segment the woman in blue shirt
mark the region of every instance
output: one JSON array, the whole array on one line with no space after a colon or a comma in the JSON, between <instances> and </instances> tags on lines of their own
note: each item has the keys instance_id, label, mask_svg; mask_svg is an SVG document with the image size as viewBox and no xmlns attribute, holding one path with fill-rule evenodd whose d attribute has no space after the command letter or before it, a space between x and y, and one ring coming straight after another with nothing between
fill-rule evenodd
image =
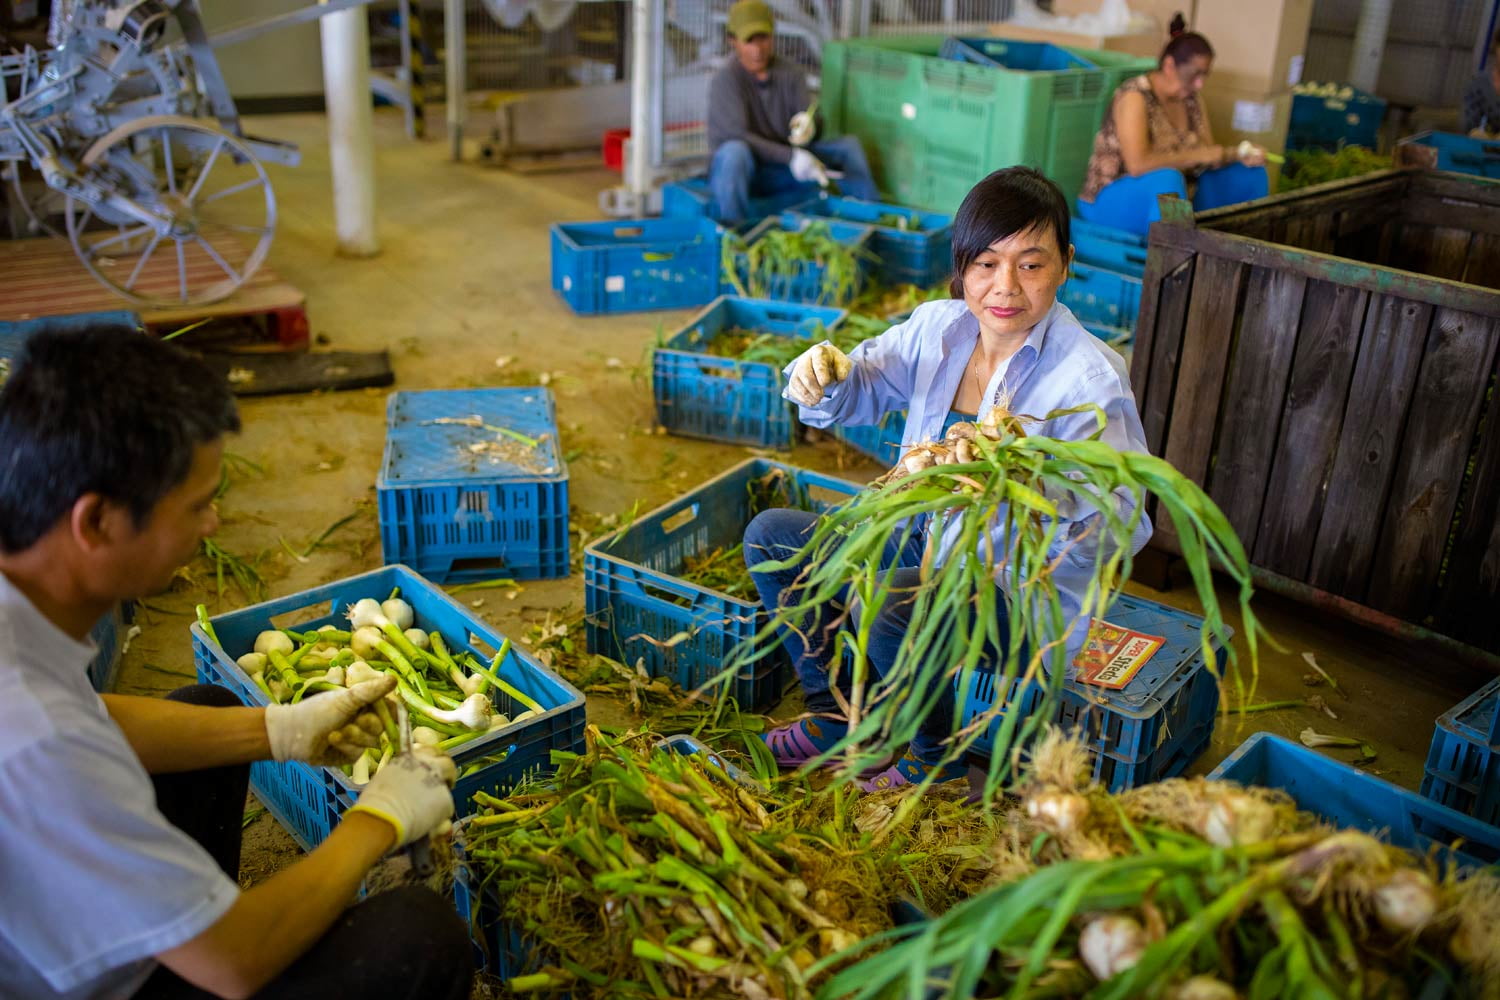
<instances>
[{"instance_id":1,"label":"woman in blue shirt","mask_svg":"<svg viewBox=\"0 0 1500 1000\"><path fill-rule=\"evenodd\" d=\"M1014 166L991 174L968 193L954 220L952 299L922 305L907 321L862 344L847 356L827 342L813 347L787 367L786 397L799 404L801 420L812 426L876 424L887 411L908 411L903 448L942 439L945 428L958 420L980 421L996 406L1035 416L1092 403L1108 418L1101 439L1121 450L1147 450L1123 359L1082 327L1056 296L1072 260L1068 206L1060 188L1035 169ZM769 732L765 740L782 766L796 767L832 748L847 732L828 673L842 607L831 607L784 636L811 716ZM817 515L779 508L760 514L747 527L744 550L764 606L772 612L788 603L782 595L797 586L800 567L757 572L759 564L792 557L810 537ZM1054 577L1070 626L1065 637L1069 663L1083 643L1087 624L1078 622L1080 602L1092 571L1099 532L1087 530L1096 509L1062 510ZM867 790L919 782L940 766L953 728L951 689L932 712L902 758L862 785ZM893 663L912 614L910 601L891 600L876 611L868 652L874 670L883 674ZM885 567L896 567L892 593L911 592L925 539L917 538L903 547L893 541L885 555ZM1038 420L1031 432L1066 439L1089 438L1098 426L1091 412ZM1150 536L1150 523L1143 515L1131 546L1137 552ZM1118 514L1130 517L1132 499L1117 494ZM1006 542L999 515L993 520L1001 548ZM939 539L939 560L949 554ZM937 781L961 775L938 772ZM1001 635L1007 630L1002 600Z\"/></svg>"}]
</instances>

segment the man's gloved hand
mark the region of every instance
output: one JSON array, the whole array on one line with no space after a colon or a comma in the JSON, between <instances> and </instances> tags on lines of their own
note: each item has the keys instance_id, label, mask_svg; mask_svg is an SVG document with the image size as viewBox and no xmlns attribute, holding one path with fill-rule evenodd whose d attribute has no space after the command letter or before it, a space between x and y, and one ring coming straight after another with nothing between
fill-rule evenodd
<instances>
[{"instance_id":1,"label":"man's gloved hand","mask_svg":"<svg viewBox=\"0 0 1500 1000\"><path fill-rule=\"evenodd\" d=\"M816 123L813 114L807 111L803 111L792 116L790 123L789 144L795 147L805 147L813 138L816 132Z\"/></svg>"},{"instance_id":2,"label":"man's gloved hand","mask_svg":"<svg viewBox=\"0 0 1500 1000\"><path fill-rule=\"evenodd\" d=\"M790 165L791 172L796 180L803 183L816 182L823 187L827 187L829 183L829 178L824 164L808 151L800 148L794 148Z\"/></svg>"},{"instance_id":3,"label":"man's gloved hand","mask_svg":"<svg viewBox=\"0 0 1500 1000\"><path fill-rule=\"evenodd\" d=\"M277 761L304 761L315 764L342 764L354 759L367 747L375 746L382 728L381 721L373 709L373 705L396 687L396 679L389 674L368 680L346 689L313 695L295 704L272 704L265 709L265 725L273 759Z\"/></svg>"},{"instance_id":4,"label":"man's gloved hand","mask_svg":"<svg viewBox=\"0 0 1500 1000\"><path fill-rule=\"evenodd\" d=\"M396 849L411 844L437 831L452 816L454 809L451 789L456 780L456 766L450 757L432 748L418 745L412 751L392 757L364 787L351 812L364 812L384 820L396 829Z\"/></svg>"},{"instance_id":5,"label":"man's gloved hand","mask_svg":"<svg viewBox=\"0 0 1500 1000\"><path fill-rule=\"evenodd\" d=\"M830 344L819 344L807 350L795 361L790 375L788 392L791 399L803 406L814 407L821 403L826 387L846 379L852 369L852 361L836 347Z\"/></svg>"}]
</instances>

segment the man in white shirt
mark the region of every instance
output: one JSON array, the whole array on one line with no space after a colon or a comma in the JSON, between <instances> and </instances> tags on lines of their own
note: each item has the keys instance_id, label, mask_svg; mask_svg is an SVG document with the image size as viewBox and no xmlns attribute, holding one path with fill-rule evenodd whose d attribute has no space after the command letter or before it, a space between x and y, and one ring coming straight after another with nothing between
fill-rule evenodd
<instances>
[{"instance_id":1,"label":"man in white shirt","mask_svg":"<svg viewBox=\"0 0 1500 1000\"><path fill-rule=\"evenodd\" d=\"M126 328L102 328L36 335L26 344L0 394L0 885L0 996L35 998L317 996L460 998L469 995L471 953L463 923L444 901L426 889L403 889L348 907L368 869L391 849L427 836L452 813L453 764L447 757L402 755L373 779L337 828L308 857L246 891L237 886L239 825L250 761L267 759L330 762L359 752L338 733L390 689L386 679L268 709L239 706L230 693L207 685L186 689L178 700L95 694L88 682L89 628L120 601L159 592L217 524L213 501L226 434L240 429L228 386L191 355Z\"/></svg>"}]
</instances>

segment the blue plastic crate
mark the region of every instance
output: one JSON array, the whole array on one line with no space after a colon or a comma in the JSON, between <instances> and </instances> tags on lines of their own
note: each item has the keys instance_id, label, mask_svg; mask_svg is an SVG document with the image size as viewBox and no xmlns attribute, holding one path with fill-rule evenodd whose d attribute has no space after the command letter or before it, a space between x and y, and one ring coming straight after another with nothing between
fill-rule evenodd
<instances>
[{"instance_id":1,"label":"blue plastic crate","mask_svg":"<svg viewBox=\"0 0 1500 1000\"><path fill-rule=\"evenodd\" d=\"M1323 97L1308 93L1293 93L1286 144L1288 150L1324 149L1334 151L1345 145L1356 145L1374 149L1378 146L1379 130L1386 112L1387 102L1377 96L1349 86L1350 97Z\"/></svg>"},{"instance_id":2,"label":"blue plastic crate","mask_svg":"<svg viewBox=\"0 0 1500 1000\"><path fill-rule=\"evenodd\" d=\"M120 665L124 634L131 619L129 605L123 603L118 605L98 622L90 632L90 637L98 649L87 670L91 686L100 694L112 691L114 687Z\"/></svg>"},{"instance_id":3,"label":"blue plastic crate","mask_svg":"<svg viewBox=\"0 0 1500 1000\"><path fill-rule=\"evenodd\" d=\"M1143 276L1147 258L1146 238L1134 233L1084 221L1075 217L1069 225L1077 263L1106 269L1135 277Z\"/></svg>"},{"instance_id":4,"label":"blue plastic crate","mask_svg":"<svg viewBox=\"0 0 1500 1000\"><path fill-rule=\"evenodd\" d=\"M876 259L872 266L875 274L888 284L911 283L925 288L947 280L952 270L952 216L893 205L824 195L808 201L791 210L794 214L846 221L871 226L872 235L869 247ZM896 215L907 220L906 228L880 224L879 219Z\"/></svg>"},{"instance_id":5,"label":"blue plastic crate","mask_svg":"<svg viewBox=\"0 0 1500 1000\"><path fill-rule=\"evenodd\" d=\"M674 434L762 447L786 448L792 446L795 423L792 405L781 396L784 379L779 368L765 362L749 362L707 354L706 347L720 331L738 328L816 342L840 324L847 313L838 309L724 295L711 304L653 353L653 389L657 423Z\"/></svg>"},{"instance_id":6,"label":"blue plastic crate","mask_svg":"<svg viewBox=\"0 0 1500 1000\"><path fill-rule=\"evenodd\" d=\"M1093 762L1093 779L1115 792L1179 774L1208 746L1217 717L1218 681L1205 665L1201 645L1202 617L1128 594L1121 594L1103 617L1108 623L1164 638L1163 644L1123 690L1113 690L1069 680L1064 684L1056 722L1083 737ZM968 692L958 692L959 712L966 723L997 704L993 673L976 670L969 678ZM1030 682L1017 693L1001 692L999 697L1026 714L1036 711L1043 694L1037 685ZM973 749L980 754L987 752L1004 715L997 715ZM1215 650L1222 663L1223 646Z\"/></svg>"},{"instance_id":7,"label":"blue plastic crate","mask_svg":"<svg viewBox=\"0 0 1500 1000\"><path fill-rule=\"evenodd\" d=\"M266 696L234 660L253 649L256 634L268 628L287 627L305 631L327 624L344 625L347 607L363 597L385 598L396 587L413 609L417 624L427 630L441 632L454 654L469 651L489 662L504 642L505 637L406 566L388 567L211 618L211 624L223 648L213 644L197 622L190 626L198 681L228 687L245 705L266 705ZM453 792L458 815L468 815L476 791L502 796L529 774L548 771L552 749L580 752L584 748L585 700L577 690L523 651L513 648L498 669L501 678L543 706L543 714L505 727L459 747L453 755L460 770L503 751L507 757L460 778ZM262 802L306 850L321 842L360 791L340 770L294 762L257 762L251 766L251 785ZM496 709L510 717L523 710L506 693L490 691Z\"/></svg>"},{"instance_id":8,"label":"blue plastic crate","mask_svg":"<svg viewBox=\"0 0 1500 1000\"><path fill-rule=\"evenodd\" d=\"M764 297L782 301L829 305L837 305L826 301L823 287L824 269L811 260L799 263L790 273L773 277L763 291ZM855 297L863 288L873 263L873 256L868 252L873 230L868 226L826 219L831 238L856 250L858 267L850 295ZM805 228L815 220L788 210L778 216L766 219L749 231L744 238L745 247L751 247L773 229L795 231ZM737 250L732 256L732 266L740 283L749 291L747 253ZM731 295L736 291L727 274L723 274L723 292Z\"/></svg>"},{"instance_id":9,"label":"blue plastic crate","mask_svg":"<svg viewBox=\"0 0 1500 1000\"><path fill-rule=\"evenodd\" d=\"M861 486L823 474L763 459L750 459L586 548L584 568L588 650L631 665L642 659L651 676L669 676L685 689L694 690L718 675L731 651L754 638L768 620L757 599L734 597L681 579L688 558L740 544L753 513L749 491L753 481L777 471L788 477L793 496L815 511L826 509L860 492ZM757 712L775 704L792 678L790 661L779 647L735 678L733 693L741 705ZM667 647L664 642L684 632L690 637Z\"/></svg>"},{"instance_id":10,"label":"blue plastic crate","mask_svg":"<svg viewBox=\"0 0 1500 1000\"><path fill-rule=\"evenodd\" d=\"M551 229L551 268L553 288L575 312L586 315L683 308L705 304L716 296L723 229L707 218L667 218L554 224Z\"/></svg>"},{"instance_id":11,"label":"blue plastic crate","mask_svg":"<svg viewBox=\"0 0 1500 1000\"><path fill-rule=\"evenodd\" d=\"M834 425L831 430L835 437L859 452L887 467L893 467L901 456L901 447L906 425L906 413L902 411L887 413L879 424L854 426Z\"/></svg>"},{"instance_id":12,"label":"blue plastic crate","mask_svg":"<svg viewBox=\"0 0 1500 1000\"><path fill-rule=\"evenodd\" d=\"M39 317L33 319L0 321L0 359L9 359L18 354L25 341L34 334L45 331L51 332L80 330L98 326L115 326L144 330L144 323L137 313L127 310L109 310L103 311Z\"/></svg>"},{"instance_id":13,"label":"blue plastic crate","mask_svg":"<svg viewBox=\"0 0 1500 1000\"><path fill-rule=\"evenodd\" d=\"M1459 134L1429 131L1402 140L1402 144L1409 143L1435 148L1437 153L1437 169L1470 174L1492 178L1500 178L1500 141L1483 140Z\"/></svg>"},{"instance_id":14,"label":"blue plastic crate","mask_svg":"<svg viewBox=\"0 0 1500 1000\"><path fill-rule=\"evenodd\" d=\"M1053 72L1073 70L1093 70L1098 68L1095 64L1060 47L1049 43L982 37L947 37L943 42L939 53L942 58L1006 70L1029 72Z\"/></svg>"},{"instance_id":15,"label":"blue plastic crate","mask_svg":"<svg viewBox=\"0 0 1500 1000\"><path fill-rule=\"evenodd\" d=\"M711 197L706 176L699 176L668 183L662 186L662 217L667 218L712 218ZM798 205L818 195L822 191L816 183L807 183L773 195L750 198L748 223L755 223Z\"/></svg>"},{"instance_id":16,"label":"blue plastic crate","mask_svg":"<svg viewBox=\"0 0 1500 1000\"><path fill-rule=\"evenodd\" d=\"M1279 736L1263 732L1252 735L1209 774L1208 779L1285 790L1299 807L1335 825L1377 833L1393 845L1424 853L1433 845L1447 846L1462 840L1462 847L1450 856L1460 864L1474 866L1500 863L1500 830Z\"/></svg>"},{"instance_id":17,"label":"blue plastic crate","mask_svg":"<svg viewBox=\"0 0 1500 1000\"><path fill-rule=\"evenodd\" d=\"M1060 288L1057 297L1085 325L1133 329L1139 313L1142 287L1141 278L1075 261L1068 278Z\"/></svg>"},{"instance_id":18,"label":"blue plastic crate","mask_svg":"<svg viewBox=\"0 0 1500 1000\"><path fill-rule=\"evenodd\" d=\"M1421 787L1421 795L1493 826L1500 827L1500 678L1483 687L1437 720Z\"/></svg>"},{"instance_id":19,"label":"blue plastic crate","mask_svg":"<svg viewBox=\"0 0 1500 1000\"><path fill-rule=\"evenodd\" d=\"M1082 324L1087 331L1105 343L1117 347L1123 346L1133 338L1134 331L1129 328L1104 326L1097 324Z\"/></svg>"},{"instance_id":20,"label":"blue plastic crate","mask_svg":"<svg viewBox=\"0 0 1500 1000\"><path fill-rule=\"evenodd\" d=\"M554 398L544 387L396 392L388 399L386 446L376 486L384 561L409 565L428 578L441 582L507 577L526 579L563 577L569 575L568 473L560 456ZM533 449L503 432L513 432L538 441ZM478 417L481 424L452 423Z\"/></svg>"}]
</instances>

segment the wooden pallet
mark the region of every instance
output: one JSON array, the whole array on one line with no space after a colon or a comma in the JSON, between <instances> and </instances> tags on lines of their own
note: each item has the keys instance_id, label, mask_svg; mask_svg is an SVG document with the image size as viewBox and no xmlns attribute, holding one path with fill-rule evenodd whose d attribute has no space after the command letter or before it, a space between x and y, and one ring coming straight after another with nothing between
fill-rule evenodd
<instances>
[{"instance_id":1,"label":"wooden pallet","mask_svg":"<svg viewBox=\"0 0 1500 1000\"><path fill-rule=\"evenodd\" d=\"M212 304L138 308L97 281L75 256L70 243L55 238L0 241L0 321L21 321L42 317L134 308L151 331L165 334L204 320L254 320L263 323L268 340L281 349L305 349L310 341L305 294L282 278L268 265L262 265L252 278L227 299ZM177 281L175 259L168 253L149 260L138 284L146 294L170 294ZM202 266L207 277L221 274L205 256L203 261L190 260L190 275Z\"/></svg>"}]
</instances>

